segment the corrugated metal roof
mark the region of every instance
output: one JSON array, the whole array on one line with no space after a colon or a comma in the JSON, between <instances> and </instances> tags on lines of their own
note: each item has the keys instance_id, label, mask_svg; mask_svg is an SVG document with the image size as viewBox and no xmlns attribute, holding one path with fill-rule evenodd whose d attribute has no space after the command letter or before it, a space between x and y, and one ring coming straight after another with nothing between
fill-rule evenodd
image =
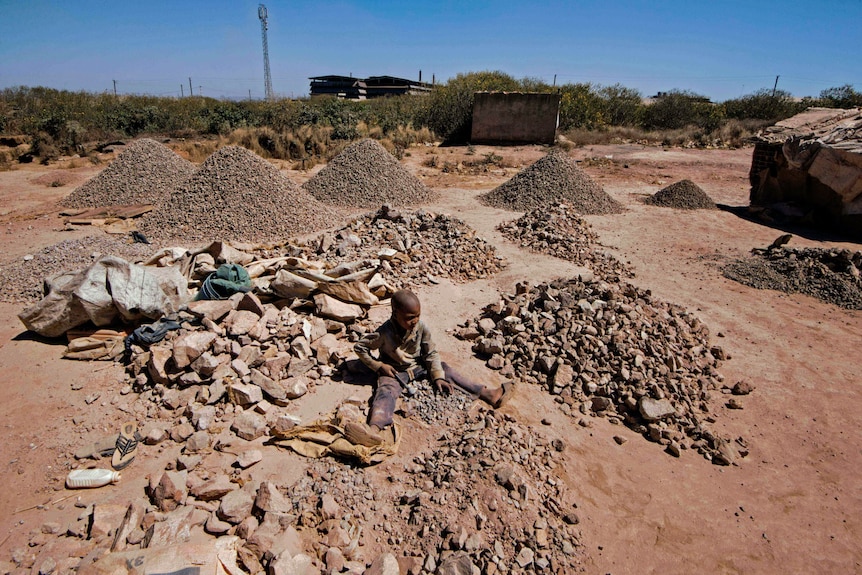
<instances>
[{"instance_id":1,"label":"corrugated metal roof","mask_svg":"<svg viewBox=\"0 0 862 575\"><path fill-rule=\"evenodd\" d=\"M862 153L862 111L858 108L850 109L810 108L807 110L790 118L781 121L759 133L756 139L768 143L782 143L792 140L797 140L803 147L807 144L816 142L829 147L846 150L856 153Z\"/></svg>"}]
</instances>

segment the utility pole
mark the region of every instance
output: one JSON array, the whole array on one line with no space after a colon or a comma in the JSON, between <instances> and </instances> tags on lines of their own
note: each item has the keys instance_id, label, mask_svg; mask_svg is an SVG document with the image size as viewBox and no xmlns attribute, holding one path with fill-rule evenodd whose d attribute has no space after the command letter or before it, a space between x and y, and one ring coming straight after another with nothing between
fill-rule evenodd
<instances>
[{"instance_id":1,"label":"utility pole","mask_svg":"<svg viewBox=\"0 0 862 575\"><path fill-rule=\"evenodd\" d=\"M193 96L192 80L190 76L188 79L189 80L190 92L190 96Z\"/></svg>"},{"instance_id":2,"label":"utility pole","mask_svg":"<svg viewBox=\"0 0 862 575\"><path fill-rule=\"evenodd\" d=\"M554 87L556 86L556 82L557 74L554 74L553 83L552 87Z\"/></svg>"},{"instance_id":3,"label":"utility pole","mask_svg":"<svg viewBox=\"0 0 862 575\"><path fill-rule=\"evenodd\" d=\"M199 97L202 97L202 86L199 85Z\"/></svg>"},{"instance_id":4,"label":"utility pole","mask_svg":"<svg viewBox=\"0 0 862 575\"><path fill-rule=\"evenodd\" d=\"M775 98L775 96L777 88L777 84L780 76L778 74L775 79L774 87L773 90L772 94L772 98Z\"/></svg>"},{"instance_id":5,"label":"utility pole","mask_svg":"<svg viewBox=\"0 0 862 575\"><path fill-rule=\"evenodd\" d=\"M117 94L117 84L116 80L113 80L113 87L114 95L116 98Z\"/></svg>"},{"instance_id":6,"label":"utility pole","mask_svg":"<svg viewBox=\"0 0 862 575\"><path fill-rule=\"evenodd\" d=\"M268 26L267 22L268 14L265 4L259 4L258 11L258 15L261 22L261 28L263 52L264 66L265 94L265 98L270 101L274 99L270 69L267 34Z\"/></svg>"},{"instance_id":7,"label":"utility pole","mask_svg":"<svg viewBox=\"0 0 862 575\"><path fill-rule=\"evenodd\" d=\"M181 94L181 98L184 97L184 88L183 84L180 84Z\"/></svg>"}]
</instances>

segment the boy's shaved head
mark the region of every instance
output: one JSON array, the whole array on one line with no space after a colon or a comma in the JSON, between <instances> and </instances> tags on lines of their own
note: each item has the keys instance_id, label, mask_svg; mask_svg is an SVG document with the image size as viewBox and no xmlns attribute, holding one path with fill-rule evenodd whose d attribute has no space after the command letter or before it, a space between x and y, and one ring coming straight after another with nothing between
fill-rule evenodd
<instances>
[{"instance_id":1,"label":"boy's shaved head","mask_svg":"<svg viewBox=\"0 0 862 575\"><path fill-rule=\"evenodd\" d=\"M396 292L392 297L392 307L396 310L418 310L420 307L420 303L418 298L411 290L403 289Z\"/></svg>"}]
</instances>

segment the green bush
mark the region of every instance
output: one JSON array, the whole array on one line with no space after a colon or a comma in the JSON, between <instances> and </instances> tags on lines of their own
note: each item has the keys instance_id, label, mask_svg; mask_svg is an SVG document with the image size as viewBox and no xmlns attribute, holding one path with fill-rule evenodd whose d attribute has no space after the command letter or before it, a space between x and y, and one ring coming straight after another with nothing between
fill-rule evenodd
<instances>
[{"instance_id":1,"label":"green bush","mask_svg":"<svg viewBox=\"0 0 862 575\"><path fill-rule=\"evenodd\" d=\"M652 104L645 107L642 127L648 130L675 130L684 128L688 126L696 126L707 131L712 131L720 125L724 118L724 109L710 102L708 98L688 91L673 90L659 95Z\"/></svg>"},{"instance_id":2,"label":"green bush","mask_svg":"<svg viewBox=\"0 0 862 575\"><path fill-rule=\"evenodd\" d=\"M426 122L429 128L447 143L463 143L469 140L472 127L472 110L475 93L483 91L517 91L521 89L519 82L509 75L499 71L493 72L477 72L466 74L460 74L443 85L436 87L431 94Z\"/></svg>"},{"instance_id":3,"label":"green bush","mask_svg":"<svg viewBox=\"0 0 862 575\"><path fill-rule=\"evenodd\" d=\"M820 95L821 105L828 107L841 108L847 108L862 107L862 93L855 91L852 85L848 84L838 87L834 87L821 91Z\"/></svg>"},{"instance_id":4,"label":"green bush","mask_svg":"<svg viewBox=\"0 0 862 575\"><path fill-rule=\"evenodd\" d=\"M789 93L784 91L777 91L773 94L773 90L763 89L752 94L746 95L739 98L726 101L722 104L727 118L741 120L749 119L766 120L773 122L790 117L803 110L793 99Z\"/></svg>"}]
</instances>

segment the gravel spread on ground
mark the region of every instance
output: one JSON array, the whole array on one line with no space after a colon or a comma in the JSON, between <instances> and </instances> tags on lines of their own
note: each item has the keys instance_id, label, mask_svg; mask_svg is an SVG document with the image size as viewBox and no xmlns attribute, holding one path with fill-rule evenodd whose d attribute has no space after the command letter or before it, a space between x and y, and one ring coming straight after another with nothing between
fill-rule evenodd
<instances>
[{"instance_id":1,"label":"gravel spread on ground","mask_svg":"<svg viewBox=\"0 0 862 575\"><path fill-rule=\"evenodd\" d=\"M668 186L660 190L651 196L644 199L644 203L651 205L683 209L716 209L716 204L706 193L703 189L689 179L683 179Z\"/></svg>"},{"instance_id":2,"label":"gravel spread on ground","mask_svg":"<svg viewBox=\"0 0 862 575\"><path fill-rule=\"evenodd\" d=\"M62 207L78 208L136 204L159 204L194 173L195 165L182 158L164 145L151 139L144 138L130 144L108 167L73 191L59 203Z\"/></svg>"},{"instance_id":3,"label":"gravel spread on ground","mask_svg":"<svg viewBox=\"0 0 862 575\"><path fill-rule=\"evenodd\" d=\"M252 242L283 241L292 236L310 233L333 227L343 220L335 210L320 203L300 188L274 166L245 148L234 146L226 146L213 153L187 181L156 209L142 217L140 227L144 233L155 238L174 238L184 241L228 240Z\"/></svg>"},{"instance_id":4,"label":"gravel spread on ground","mask_svg":"<svg viewBox=\"0 0 862 575\"><path fill-rule=\"evenodd\" d=\"M754 252L751 256L730 262L721 270L724 276L741 283L759 289L768 289L791 293L802 293L846 309L862 309L862 280L859 275L862 268L862 251L853 252L847 249L833 250L817 248L779 248Z\"/></svg>"},{"instance_id":5,"label":"gravel spread on ground","mask_svg":"<svg viewBox=\"0 0 862 575\"><path fill-rule=\"evenodd\" d=\"M71 240L65 240L42 249L26 259L20 258L3 264L0 268L0 301L12 303L32 303L40 301L44 295L44 279L63 272L71 272L87 267L96 261L101 255L113 255L134 263L146 259L158 250L157 246L140 243L130 243L127 236L103 235Z\"/></svg>"},{"instance_id":6,"label":"gravel spread on ground","mask_svg":"<svg viewBox=\"0 0 862 575\"><path fill-rule=\"evenodd\" d=\"M397 206L423 206L436 200L437 194L402 166L380 143L372 139L364 139L349 146L334 158L319 172L304 184L303 188L320 201L338 206L368 208L375 208L385 203Z\"/></svg>"},{"instance_id":7,"label":"gravel spread on ground","mask_svg":"<svg viewBox=\"0 0 862 575\"><path fill-rule=\"evenodd\" d=\"M525 211L544 207L559 202L565 202L580 214L599 215L621 213L624 206L606 194L603 188L578 167L574 160L561 151L553 150L543 158L520 172L508 181L486 194L479 196L479 200L486 205L516 211Z\"/></svg>"},{"instance_id":8,"label":"gravel spread on ground","mask_svg":"<svg viewBox=\"0 0 862 575\"><path fill-rule=\"evenodd\" d=\"M549 207L532 210L517 220L502 223L498 227L505 237L532 251L546 254L570 261L581 266L586 266L602 277L634 277L634 273L624 264L602 249L598 244L598 237L588 222L579 216L572 207L565 204L555 204Z\"/></svg>"}]
</instances>

